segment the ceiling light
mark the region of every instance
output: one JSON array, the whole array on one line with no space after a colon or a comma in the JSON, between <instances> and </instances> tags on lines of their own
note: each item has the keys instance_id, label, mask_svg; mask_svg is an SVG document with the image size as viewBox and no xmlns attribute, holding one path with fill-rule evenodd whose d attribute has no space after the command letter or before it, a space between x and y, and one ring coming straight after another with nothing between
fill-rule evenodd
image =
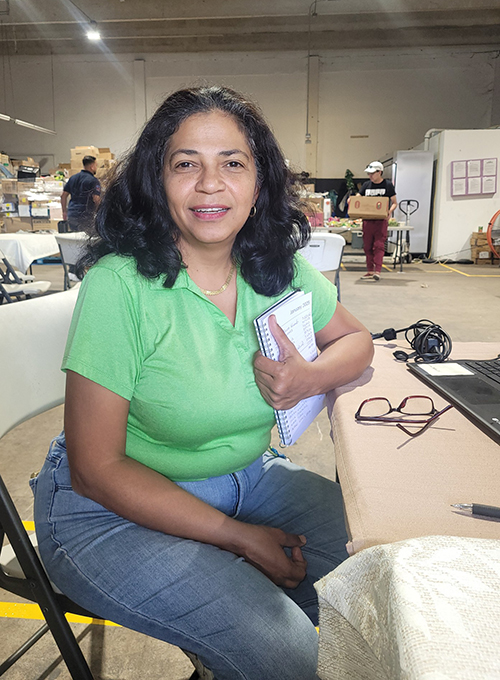
<instances>
[{"instance_id":1,"label":"ceiling light","mask_svg":"<svg viewBox=\"0 0 500 680\"><path fill-rule=\"evenodd\" d=\"M9 121L11 120L11 117L7 115L3 114L0 114L0 120Z\"/></svg>"},{"instance_id":2,"label":"ceiling light","mask_svg":"<svg viewBox=\"0 0 500 680\"><path fill-rule=\"evenodd\" d=\"M88 39L92 41L97 41L101 39L101 37L96 22L92 21L91 23L90 21L89 27L86 34Z\"/></svg>"},{"instance_id":3,"label":"ceiling light","mask_svg":"<svg viewBox=\"0 0 500 680\"><path fill-rule=\"evenodd\" d=\"M16 119L14 119L14 123L21 126L41 132L54 135L57 133L54 131L22 120Z\"/></svg>"}]
</instances>

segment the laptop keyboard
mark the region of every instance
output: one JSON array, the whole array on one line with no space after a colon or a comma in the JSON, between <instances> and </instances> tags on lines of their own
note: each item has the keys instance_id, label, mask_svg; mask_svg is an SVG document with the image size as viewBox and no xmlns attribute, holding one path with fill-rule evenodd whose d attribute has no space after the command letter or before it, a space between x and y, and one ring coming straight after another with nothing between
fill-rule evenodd
<instances>
[{"instance_id":1,"label":"laptop keyboard","mask_svg":"<svg viewBox=\"0 0 500 680\"><path fill-rule=\"evenodd\" d=\"M466 366L500 384L500 359L494 359L492 360L470 361L465 361L462 363Z\"/></svg>"}]
</instances>

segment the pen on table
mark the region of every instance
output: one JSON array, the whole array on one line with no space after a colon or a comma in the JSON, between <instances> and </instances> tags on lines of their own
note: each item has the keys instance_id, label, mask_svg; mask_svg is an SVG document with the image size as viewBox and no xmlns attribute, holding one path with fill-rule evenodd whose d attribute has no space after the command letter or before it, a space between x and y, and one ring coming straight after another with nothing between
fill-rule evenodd
<instances>
[{"instance_id":1,"label":"pen on table","mask_svg":"<svg viewBox=\"0 0 500 680\"><path fill-rule=\"evenodd\" d=\"M459 503L457 504L452 504L452 507L469 512L473 515L479 515L481 516L500 519L500 507L478 504L469 504Z\"/></svg>"}]
</instances>

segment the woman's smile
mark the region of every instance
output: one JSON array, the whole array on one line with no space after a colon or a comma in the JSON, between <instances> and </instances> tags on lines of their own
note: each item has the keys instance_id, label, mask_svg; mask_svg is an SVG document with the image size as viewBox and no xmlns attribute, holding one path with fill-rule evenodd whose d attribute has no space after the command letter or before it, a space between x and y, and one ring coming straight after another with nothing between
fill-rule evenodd
<instances>
[{"instance_id":1,"label":"woman's smile","mask_svg":"<svg viewBox=\"0 0 500 680\"><path fill-rule=\"evenodd\" d=\"M205 221L211 221L219 219L227 214L230 209L228 206L222 205L202 205L196 206L190 209L195 215L198 218Z\"/></svg>"}]
</instances>

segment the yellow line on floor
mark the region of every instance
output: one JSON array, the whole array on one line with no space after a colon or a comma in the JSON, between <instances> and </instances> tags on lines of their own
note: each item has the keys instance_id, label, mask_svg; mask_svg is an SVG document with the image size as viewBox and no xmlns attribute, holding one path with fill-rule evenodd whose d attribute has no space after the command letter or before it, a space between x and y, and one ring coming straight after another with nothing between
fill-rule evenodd
<instances>
[{"instance_id":1,"label":"yellow line on floor","mask_svg":"<svg viewBox=\"0 0 500 680\"><path fill-rule=\"evenodd\" d=\"M500 274L469 274L461 271L443 263L439 263L440 265L441 266L452 271L456 273L458 273L466 277L485 278L500 278Z\"/></svg>"},{"instance_id":2,"label":"yellow line on floor","mask_svg":"<svg viewBox=\"0 0 500 680\"><path fill-rule=\"evenodd\" d=\"M37 604L16 603L4 602L0 602L0 618L11 618L31 620L44 620L41 610ZM109 621L80 616L72 614L67 614L66 617L69 622L88 624L105 625L119 627L119 625Z\"/></svg>"},{"instance_id":3,"label":"yellow line on floor","mask_svg":"<svg viewBox=\"0 0 500 680\"><path fill-rule=\"evenodd\" d=\"M22 521L23 525L27 532L28 531L35 531L35 525L33 521Z\"/></svg>"}]
</instances>

